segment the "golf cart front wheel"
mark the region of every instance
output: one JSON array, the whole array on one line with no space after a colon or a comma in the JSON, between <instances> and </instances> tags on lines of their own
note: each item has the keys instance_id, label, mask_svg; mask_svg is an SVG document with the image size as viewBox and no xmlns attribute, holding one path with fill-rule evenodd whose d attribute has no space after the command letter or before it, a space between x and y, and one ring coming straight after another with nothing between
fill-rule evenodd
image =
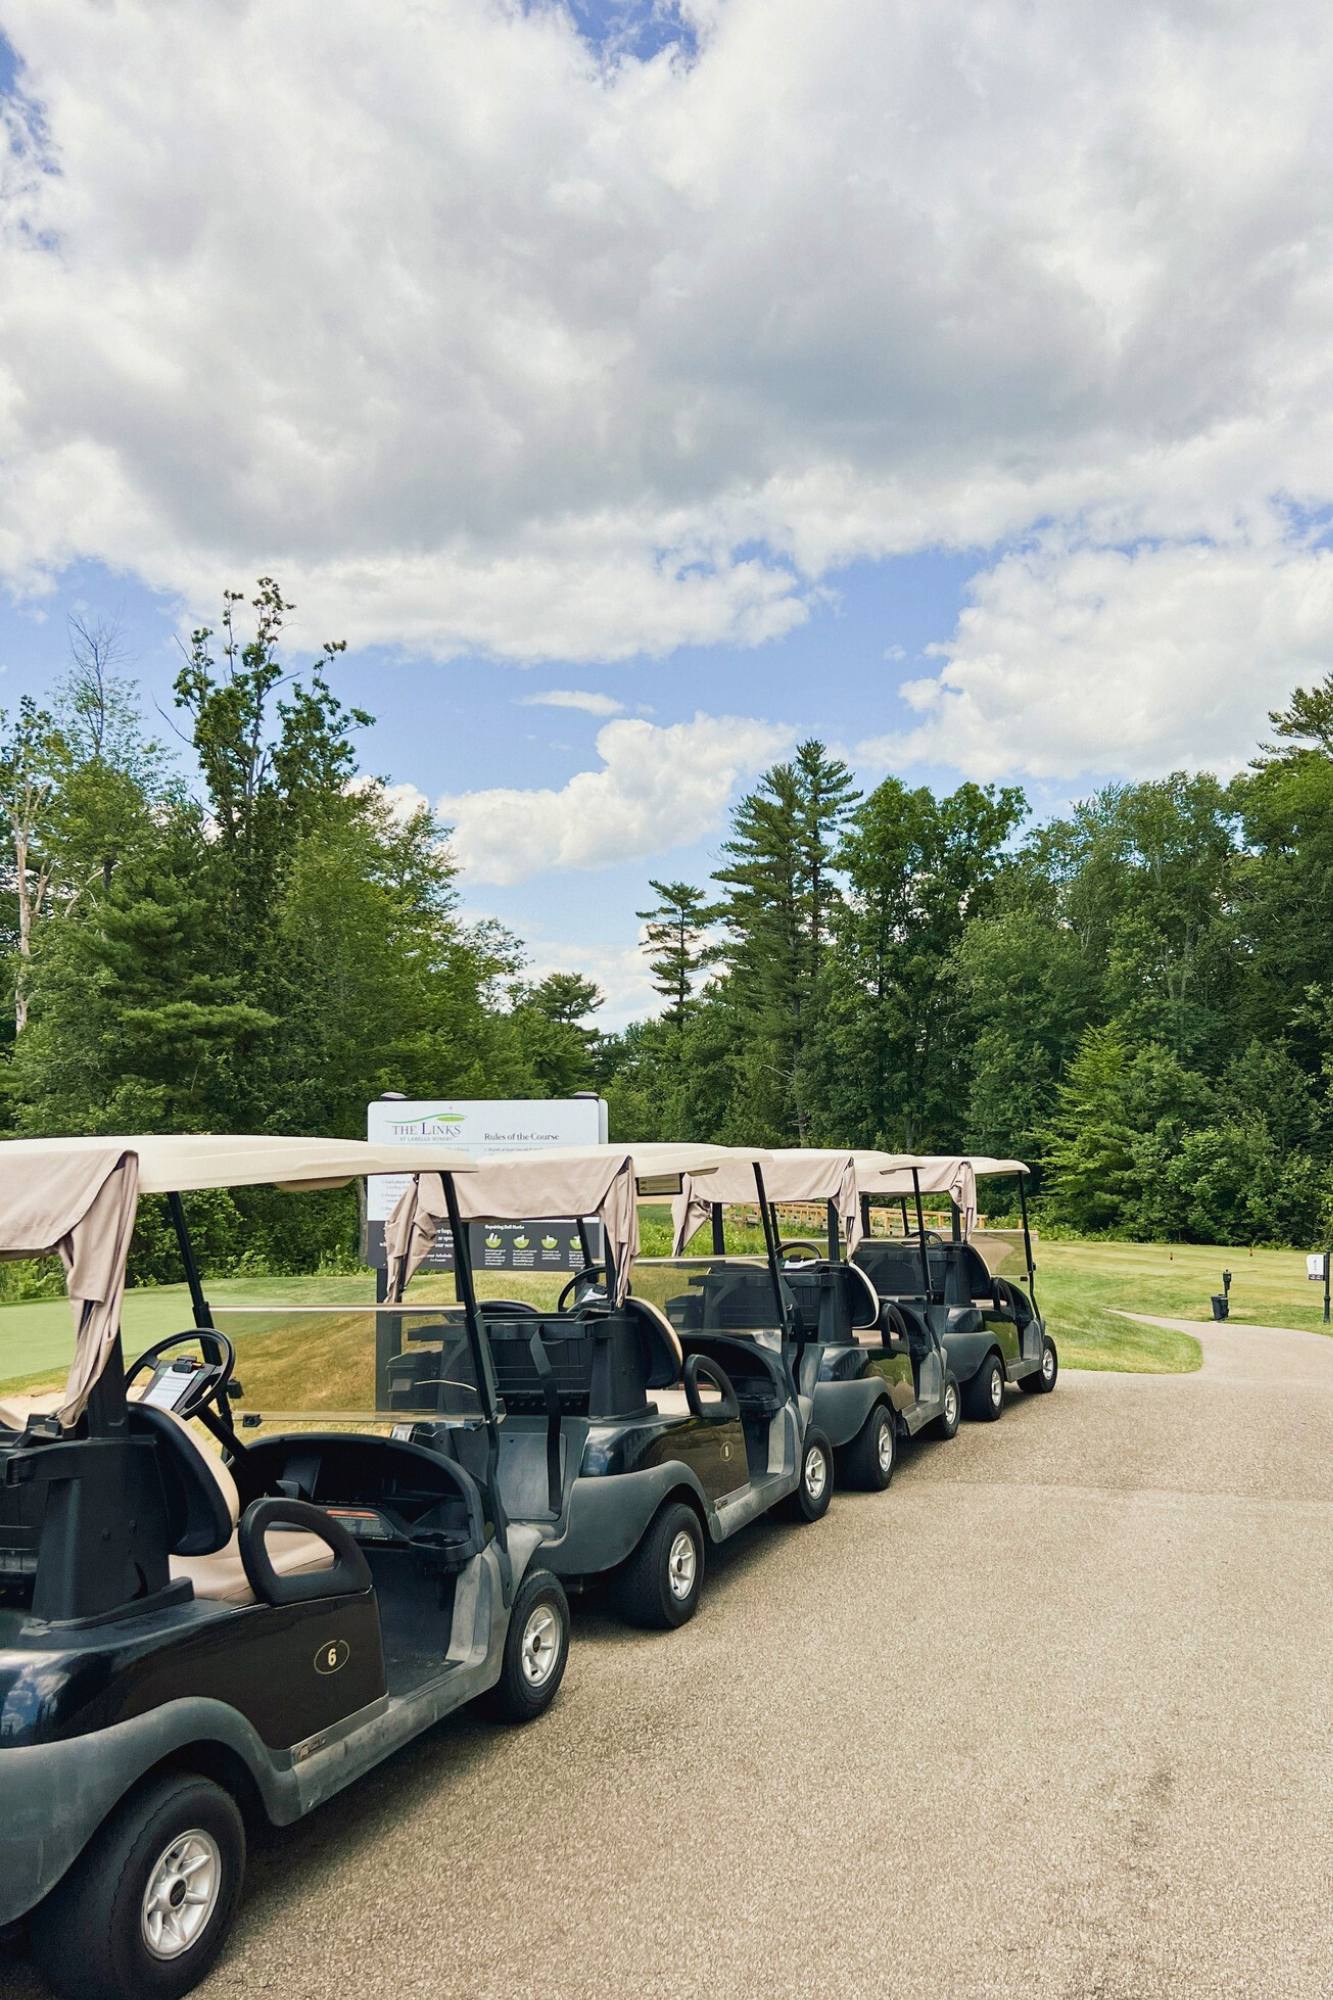
<instances>
[{"instance_id":1,"label":"golf cart front wheel","mask_svg":"<svg viewBox=\"0 0 1333 2000\"><path fill-rule=\"evenodd\" d=\"M787 1504L790 1518L800 1523L814 1522L824 1516L831 1502L834 1480L834 1462L831 1444L823 1431L812 1429L807 1433L802 1450L798 1485Z\"/></svg>"},{"instance_id":2,"label":"golf cart front wheel","mask_svg":"<svg viewBox=\"0 0 1333 2000\"><path fill-rule=\"evenodd\" d=\"M489 1710L497 1719L515 1723L531 1722L548 1708L560 1686L567 1661L570 1626L569 1604L561 1582L549 1572L539 1571L527 1576L515 1596L505 1641L501 1676L488 1695Z\"/></svg>"},{"instance_id":3,"label":"golf cart front wheel","mask_svg":"<svg viewBox=\"0 0 1333 2000\"><path fill-rule=\"evenodd\" d=\"M1048 1394L1055 1388L1058 1375L1058 1356L1055 1344L1048 1336L1043 1341L1041 1366L1038 1372L1021 1379L1020 1388L1030 1394Z\"/></svg>"},{"instance_id":4,"label":"golf cart front wheel","mask_svg":"<svg viewBox=\"0 0 1333 2000\"><path fill-rule=\"evenodd\" d=\"M956 1437L960 1426L962 1411L961 1391L956 1377L951 1373L946 1375L942 1396L941 1413L933 1425L934 1434L942 1440L950 1440Z\"/></svg>"},{"instance_id":5,"label":"golf cart front wheel","mask_svg":"<svg viewBox=\"0 0 1333 2000\"><path fill-rule=\"evenodd\" d=\"M695 1614L702 1589L705 1565L703 1529L693 1508L681 1500L663 1505L618 1575L616 1592L620 1610L627 1622L647 1629L668 1630L681 1626Z\"/></svg>"},{"instance_id":6,"label":"golf cart front wheel","mask_svg":"<svg viewBox=\"0 0 1333 2000\"><path fill-rule=\"evenodd\" d=\"M896 1430L892 1410L880 1402L871 1412L861 1430L842 1453L838 1468L841 1482L852 1488L870 1491L884 1491L890 1485L896 1462Z\"/></svg>"},{"instance_id":7,"label":"golf cart front wheel","mask_svg":"<svg viewBox=\"0 0 1333 2000\"><path fill-rule=\"evenodd\" d=\"M245 1861L245 1829L235 1800L217 1784L197 1776L173 1772L145 1785L118 1808L32 1919L32 1947L37 1964L56 1993L71 2000L177 2000L206 1976L222 1949L240 1891Z\"/></svg>"},{"instance_id":8,"label":"golf cart front wheel","mask_svg":"<svg viewBox=\"0 0 1333 2000\"><path fill-rule=\"evenodd\" d=\"M971 1421L994 1422L1003 1414L1005 1374L1000 1360L992 1352L986 1359L969 1384L965 1400L965 1413Z\"/></svg>"}]
</instances>

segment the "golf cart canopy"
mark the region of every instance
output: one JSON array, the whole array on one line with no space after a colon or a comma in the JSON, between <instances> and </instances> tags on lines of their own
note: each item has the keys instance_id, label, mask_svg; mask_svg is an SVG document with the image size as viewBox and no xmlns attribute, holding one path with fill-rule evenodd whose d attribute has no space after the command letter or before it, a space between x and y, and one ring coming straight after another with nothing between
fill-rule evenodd
<instances>
[{"instance_id":1,"label":"golf cart canopy","mask_svg":"<svg viewBox=\"0 0 1333 2000\"><path fill-rule=\"evenodd\" d=\"M674 1251L677 1256L706 1219L712 1205L743 1205L757 1200L754 1166L756 1159L762 1168L765 1195L771 1205L835 1202L849 1252L854 1249L862 1234L859 1196L870 1182L913 1164L913 1156L873 1151L852 1151L829 1148L777 1149L762 1155L734 1154L696 1188L694 1175L687 1176L673 1205Z\"/></svg>"},{"instance_id":2,"label":"golf cart canopy","mask_svg":"<svg viewBox=\"0 0 1333 2000\"><path fill-rule=\"evenodd\" d=\"M141 1136L0 1141L0 1257L12 1259L60 1255L75 1316L76 1349L57 1418L67 1428L77 1422L116 1342L130 1245L140 1193L160 1194L266 1185L292 1190L338 1187L365 1173L419 1171L424 1165L459 1173L473 1166L470 1157L430 1148L380 1147L354 1141L257 1136Z\"/></svg>"},{"instance_id":3,"label":"golf cart canopy","mask_svg":"<svg viewBox=\"0 0 1333 2000\"><path fill-rule=\"evenodd\" d=\"M862 1192L900 1198L912 1195L919 1184L920 1193L947 1193L962 1215L965 1233L970 1235L977 1219L976 1179L994 1176L1026 1176L1031 1170L1022 1161L976 1156L928 1156L881 1176L867 1174L863 1180Z\"/></svg>"},{"instance_id":4,"label":"golf cart canopy","mask_svg":"<svg viewBox=\"0 0 1333 2000\"><path fill-rule=\"evenodd\" d=\"M639 1245L637 1203L674 1194L689 1176L710 1175L737 1161L744 1163L754 1189L754 1165L769 1156L710 1145L646 1143L546 1149L489 1156L456 1187L461 1219L488 1222L537 1221L562 1217L595 1217L601 1222L616 1276L615 1304L623 1305ZM437 1175L420 1174L402 1195L386 1226L389 1300L396 1303L448 1219L445 1196Z\"/></svg>"}]
</instances>

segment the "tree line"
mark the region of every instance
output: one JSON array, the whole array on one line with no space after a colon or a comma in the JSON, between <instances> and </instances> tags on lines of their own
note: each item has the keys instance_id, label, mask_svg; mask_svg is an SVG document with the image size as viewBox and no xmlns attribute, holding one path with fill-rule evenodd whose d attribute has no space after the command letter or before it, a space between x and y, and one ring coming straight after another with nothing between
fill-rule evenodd
<instances>
[{"instance_id":1,"label":"tree line","mask_svg":"<svg viewBox=\"0 0 1333 2000\"><path fill-rule=\"evenodd\" d=\"M1046 1222L1114 1234L1239 1242L1322 1241L1333 1188L1333 964L1333 676L1272 716L1273 737L1230 782L1205 773L1105 788L1063 818L1032 826L1019 788L966 783L942 797L891 777L862 793L846 764L816 740L775 766L738 802L708 883L653 880L639 916L660 1011L613 1036L596 1033L597 985L574 972L529 978L521 942L495 923L464 921L446 831L426 808L403 814L385 780L359 774L355 740L372 719L334 693L337 641L302 671L288 661L284 627L292 607L267 577L184 643L170 709L150 722L108 625L75 621L68 673L44 706L28 698L0 722L0 943L8 956L10 1004L0 1017L0 1119L10 1135L193 1130L361 1134L366 1101L388 1088L420 1096L557 1096L596 1087L609 1098L613 1136L1015 1154L1033 1162ZM353 1262L357 1222L351 1201L212 1194L192 1204L211 1268ZM171 1267L164 1227L146 1214L135 1254L138 1277Z\"/></svg>"},{"instance_id":2,"label":"tree line","mask_svg":"<svg viewBox=\"0 0 1333 2000\"><path fill-rule=\"evenodd\" d=\"M342 643L330 643L310 670L298 672L286 660L283 631L292 606L266 577L250 600L228 591L216 629L196 629L183 648L170 710L151 727L111 626L89 618L72 624L70 669L45 706L27 697L0 725L0 918L12 1001L0 1020L0 1113L9 1135L198 1131L364 1135L366 1100L389 1088L413 1095L559 1095L584 1086L594 1037L582 1020L597 992L571 974L525 980L521 944L495 923L464 923L444 830L426 809L400 814L383 779L358 776L355 740L372 718L340 702L330 680ZM192 1218L211 1269L243 1264L298 1269L356 1258L355 1202L339 1196L300 1200L223 1193L192 1197ZM133 1266L138 1278L173 1268L165 1224L146 1203ZM188 749L188 776L171 737Z\"/></svg>"},{"instance_id":3,"label":"tree line","mask_svg":"<svg viewBox=\"0 0 1333 2000\"><path fill-rule=\"evenodd\" d=\"M1106 787L1061 818L1030 827L1021 790L965 783L943 797L891 777L861 795L847 766L814 740L768 772L737 807L710 885L656 880L642 918L662 1014L602 1044L601 1065L617 1133L786 1144L848 1144L1022 1157L1034 1164L1043 1218L1081 1232L1234 1243L1321 1243L1333 1219L1333 676L1271 715L1273 737L1230 782L1207 773Z\"/></svg>"}]
</instances>

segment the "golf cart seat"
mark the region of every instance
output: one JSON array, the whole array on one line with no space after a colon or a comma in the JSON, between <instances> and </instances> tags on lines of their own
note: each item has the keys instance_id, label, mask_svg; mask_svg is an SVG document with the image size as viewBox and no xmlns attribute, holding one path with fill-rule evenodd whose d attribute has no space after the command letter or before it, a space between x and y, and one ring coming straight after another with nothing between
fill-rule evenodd
<instances>
[{"instance_id":1,"label":"golf cart seat","mask_svg":"<svg viewBox=\"0 0 1333 2000\"><path fill-rule=\"evenodd\" d=\"M187 1426L170 1411L156 1410L150 1413L156 1429L164 1417L174 1440L193 1454L216 1489L217 1499L231 1526L230 1538L219 1548L204 1553L170 1556L169 1565L172 1581L189 1580L196 1598L239 1605L257 1602L239 1549L240 1496L230 1471L219 1458L201 1448ZM313 1533L296 1530L273 1529L263 1537L268 1560L279 1577L318 1573L331 1567L334 1561L334 1549Z\"/></svg>"},{"instance_id":2,"label":"golf cart seat","mask_svg":"<svg viewBox=\"0 0 1333 2000\"><path fill-rule=\"evenodd\" d=\"M922 1271L920 1249L915 1242L901 1239L865 1238L856 1248L852 1261L865 1273L882 1297L920 1297L922 1293ZM932 1289L938 1281L932 1259L930 1271Z\"/></svg>"},{"instance_id":3,"label":"golf cart seat","mask_svg":"<svg viewBox=\"0 0 1333 2000\"><path fill-rule=\"evenodd\" d=\"M878 1327L881 1301L865 1272L855 1264L821 1260L785 1269L784 1281L794 1296L806 1334L827 1344L855 1345L858 1332Z\"/></svg>"}]
</instances>

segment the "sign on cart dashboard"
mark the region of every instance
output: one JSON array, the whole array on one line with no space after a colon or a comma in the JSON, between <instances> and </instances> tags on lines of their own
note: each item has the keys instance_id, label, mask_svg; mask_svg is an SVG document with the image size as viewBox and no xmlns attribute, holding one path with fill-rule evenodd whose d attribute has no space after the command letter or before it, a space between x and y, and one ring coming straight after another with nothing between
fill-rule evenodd
<instances>
[{"instance_id":1,"label":"sign on cart dashboard","mask_svg":"<svg viewBox=\"0 0 1333 2000\"><path fill-rule=\"evenodd\" d=\"M438 1145L482 1158L499 1153L604 1143L608 1132L606 1103L597 1097L589 1096L551 1100L377 1099L367 1106L367 1140L382 1145ZM541 1219L549 1225L538 1232L513 1225L502 1231L477 1226L472 1232L476 1267L578 1269L583 1261L576 1221L572 1218ZM367 1262L376 1267L384 1266L384 1224L407 1183L407 1175L370 1176L367 1189ZM443 1232L427 1264L448 1269L453 1261L447 1231Z\"/></svg>"}]
</instances>

